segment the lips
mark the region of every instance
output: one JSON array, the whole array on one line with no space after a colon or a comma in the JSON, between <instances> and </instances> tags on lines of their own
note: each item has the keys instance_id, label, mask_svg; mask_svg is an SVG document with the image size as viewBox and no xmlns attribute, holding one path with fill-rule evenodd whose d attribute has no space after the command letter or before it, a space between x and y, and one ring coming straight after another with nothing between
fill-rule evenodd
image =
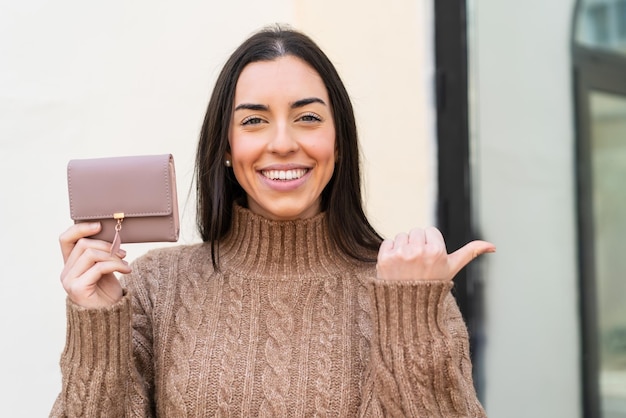
<instances>
[{"instance_id":1,"label":"lips","mask_svg":"<svg viewBox=\"0 0 626 418\"><path fill-rule=\"evenodd\" d=\"M266 178L272 180L280 180L285 181L296 180L304 176L310 169L304 168L294 168L296 169L279 170L275 169L267 170L261 170L261 174Z\"/></svg>"}]
</instances>

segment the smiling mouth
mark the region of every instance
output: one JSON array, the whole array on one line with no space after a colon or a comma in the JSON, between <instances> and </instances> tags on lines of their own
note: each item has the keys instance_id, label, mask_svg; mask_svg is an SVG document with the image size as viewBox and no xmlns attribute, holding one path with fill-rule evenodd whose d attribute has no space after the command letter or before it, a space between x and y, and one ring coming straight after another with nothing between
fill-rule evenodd
<instances>
[{"instance_id":1,"label":"smiling mouth","mask_svg":"<svg viewBox=\"0 0 626 418\"><path fill-rule=\"evenodd\" d=\"M300 169L280 170L262 170L261 173L263 176L271 180L281 180L286 181L298 179L304 176L309 170L305 168L298 168Z\"/></svg>"}]
</instances>

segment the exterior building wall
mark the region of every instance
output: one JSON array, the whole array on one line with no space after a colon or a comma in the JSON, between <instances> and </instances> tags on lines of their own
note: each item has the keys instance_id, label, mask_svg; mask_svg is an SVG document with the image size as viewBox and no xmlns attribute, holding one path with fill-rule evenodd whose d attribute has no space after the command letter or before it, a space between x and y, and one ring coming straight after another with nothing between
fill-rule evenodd
<instances>
[{"instance_id":1,"label":"exterior building wall","mask_svg":"<svg viewBox=\"0 0 626 418\"><path fill-rule=\"evenodd\" d=\"M476 221L480 234L497 245L498 253L484 258L486 350L484 354L485 403L488 414L494 417L581 417L580 371L579 304L576 242L574 140L570 40L573 0L506 2L495 0L476 0L471 2L470 27L471 41L470 50L472 90L472 132L474 156L474 195Z\"/></svg>"},{"instance_id":2,"label":"exterior building wall","mask_svg":"<svg viewBox=\"0 0 626 418\"><path fill-rule=\"evenodd\" d=\"M385 236L392 237L415 226L427 226L435 223L436 165L434 78L433 9L431 1L419 0L340 2L329 0L321 0L316 2L296 1L295 13L298 26L312 33L337 66L346 83L354 105L363 150L365 174L365 193L368 213L373 223Z\"/></svg>"},{"instance_id":3,"label":"exterior building wall","mask_svg":"<svg viewBox=\"0 0 626 418\"><path fill-rule=\"evenodd\" d=\"M191 185L196 141L213 83L227 56L247 35L268 24L282 21L307 32L326 50L339 69L354 102L363 144L366 208L375 226L386 235L432 223L435 191L433 114L429 84L432 65L429 8L423 1L396 0L390 8L371 1L350 2L350 6L325 0L314 5L296 0L205 2L112 1L104 3L63 0L52 2L37 0L26 2L0 1L0 171L2 194L0 209L0 261L3 267L0 283L0 385L1 415L15 417L46 416L60 387L59 359L65 340L65 295L58 280L62 264L57 238L70 224L65 171L68 159L120 155L174 153L183 229L180 243L199 241L194 229L195 203ZM131 260L156 245L126 245Z\"/></svg>"},{"instance_id":4,"label":"exterior building wall","mask_svg":"<svg viewBox=\"0 0 626 418\"><path fill-rule=\"evenodd\" d=\"M414 226L432 225L437 183L434 132L432 5L429 0L399 0L383 4L372 0L345 2L289 0L210 2L95 2L34 0L27 2L0 1L0 180L2 191L0 210L0 261L3 267L0 283L0 397L3 416L45 416L60 388L59 359L65 338L64 294L58 279L62 264L57 237L70 224L64 167L70 158L172 152L176 158L183 243L196 242L194 203L191 181L197 137L213 82L229 53L250 33L273 22L287 22L311 35L334 61L351 94L361 135L367 211L376 227L387 237ZM475 214L480 233L498 246L498 253L484 258L486 301L485 404L490 417L580 417L577 271L575 249L573 140L569 37L573 0L533 1L516 4L491 0L473 0L471 20L472 122ZM156 245L127 245L130 260Z\"/></svg>"}]
</instances>

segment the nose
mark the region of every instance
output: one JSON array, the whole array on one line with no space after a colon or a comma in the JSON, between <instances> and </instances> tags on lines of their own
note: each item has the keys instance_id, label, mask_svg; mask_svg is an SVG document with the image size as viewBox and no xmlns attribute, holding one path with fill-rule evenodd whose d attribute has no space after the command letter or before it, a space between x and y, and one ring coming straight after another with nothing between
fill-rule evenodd
<instances>
[{"instance_id":1,"label":"nose","mask_svg":"<svg viewBox=\"0 0 626 418\"><path fill-rule=\"evenodd\" d=\"M281 155L286 155L294 152L299 149L298 143L293 133L286 124L279 124L274 131L271 139L268 144L268 150L273 153Z\"/></svg>"}]
</instances>

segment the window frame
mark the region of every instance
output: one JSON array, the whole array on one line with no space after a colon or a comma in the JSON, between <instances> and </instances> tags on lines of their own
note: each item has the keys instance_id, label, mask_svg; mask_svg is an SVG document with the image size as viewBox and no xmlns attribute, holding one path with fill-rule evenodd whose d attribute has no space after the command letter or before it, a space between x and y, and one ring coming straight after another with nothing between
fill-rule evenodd
<instances>
[{"instance_id":1,"label":"window frame","mask_svg":"<svg viewBox=\"0 0 626 418\"><path fill-rule=\"evenodd\" d=\"M576 38L576 20L579 13L575 13L574 18L572 38L572 52L576 155L576 170L579 274L581 341L581 355L583 415L590 418L602 416L599 380L600 355L599 350L597 306L597 297L594 249L594 219L592 194L591 123L590 95L594 92L601 92L626 96L626 56L620 56L605 50L591 48L577 43ZM580 0L575 11L580 10Z\"/></svg>"},{"instance_id":2,"label":"window frame","mask_svg":"<svg viewBox=\"0 0 626 418\"><path fill-rule=\"evenodd\" d=\"M474 239L478 239L472 220L469 107L469 87L467 0L436 0L434 5L435 83L437 119L436 123L437 139L437 157L438 191L436 215L437 226L445 237L448 252L452 252ZM484 375L485 368L482 359L484 343L484 319L483 282L480 273L481 260L477 259L455 276L453 292L467 326L470 337L470 352L473 364L473 377L478 397L482 399L485 388Z\"/></svg>"}]
</instances>

